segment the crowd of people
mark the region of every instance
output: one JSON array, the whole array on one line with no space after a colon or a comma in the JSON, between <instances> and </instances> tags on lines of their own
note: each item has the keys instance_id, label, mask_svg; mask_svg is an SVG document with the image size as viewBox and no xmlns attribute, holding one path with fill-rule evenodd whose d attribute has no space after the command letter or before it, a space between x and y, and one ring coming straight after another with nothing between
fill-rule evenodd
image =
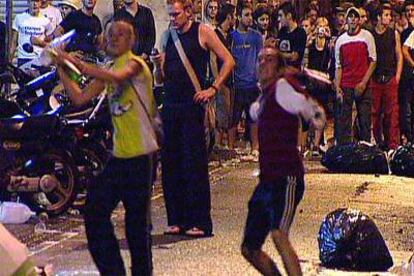
<instances>
[{"instance_id":1,"label":"crowd of people","mask_svg":"<svg viewBox=\"0 0 414 276\"><path fill-rule=\"evenodd\" d=\"M75 104L84 104L106 88L108 92L114 131L113 157L88 193L85 211L85 222L89 248L99 271L105 275L124 275L125 271L109 216L120 200L126 209L126 231L132 259L132 274L137 275L150 275L152 270L149 204L153 159L153 154L161 148L162 182L166 204L168 225L164 233L170 235L184 235L195 238L213 236L205 118L207 105L214 100L218 117L215 133L217 147L236 151L250 143L247 158L260 163L260 182L251 199L242 248L242 255L263 274L278 274L278 268L261 249L265 238L270 231L289 275L301 275L299 261L288 239L289 228L304 191L303 168L300 155L307 149L317 156L327 142L323 108L333 118L335 144L343 144L359 141L373 142L387 150L394 150L401 144L413 142L414 60L414 1L339 1L328 9L324 0L301 1L277 0L201 1L167 0L166 8L170 23L169 28L162 34L158 53L151 54L155 44L155 25L152 11L135 0L124 0L108 24L103 24L93 12L97 0L60 1L60 12L47 0L28 0L29 10L16 16L13 25L13 37L9 60L13 58L17 48L17 63L21 65L37 57L52 39L75 28L77 36L55 59L62 82ZM163 84L164 92L162 113L164 136L162 145L155 141L155 133L143 131L150 128L155 112L152 83ZM83 62L69 52L92 54L103 51L116 61L111 69L100 68ZM94 77L94 81L83 90L66 75L64 58L72 61L83 73ZM314 89L308 89L300 82L302 70L323 78ZM311 143L304 145L300 143L297 129L302 125L310 125ZM242 124L246 130L245 143L238 143L238 130ZM26 43L33 45L33 51L27 51Z\"/></svg>"}]
</instances>

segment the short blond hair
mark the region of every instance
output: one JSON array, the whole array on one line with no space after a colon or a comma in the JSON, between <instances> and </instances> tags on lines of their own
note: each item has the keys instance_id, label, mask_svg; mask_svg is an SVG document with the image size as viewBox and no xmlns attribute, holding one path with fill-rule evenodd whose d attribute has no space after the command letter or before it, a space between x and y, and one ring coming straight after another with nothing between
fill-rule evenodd
<instances>
[{"instance_id":1,"label":"short blond hair","mask_svg":"<svg viewBox=\"0 0 414 276\"><path fill-rule=\"evenodd\" d=\"M171 5L175 3L180 3L182 4L184 8L189 8L193 6L193 4L192 0L166 0L166 4L169 5Z\"/></svg>"}]
</instances>

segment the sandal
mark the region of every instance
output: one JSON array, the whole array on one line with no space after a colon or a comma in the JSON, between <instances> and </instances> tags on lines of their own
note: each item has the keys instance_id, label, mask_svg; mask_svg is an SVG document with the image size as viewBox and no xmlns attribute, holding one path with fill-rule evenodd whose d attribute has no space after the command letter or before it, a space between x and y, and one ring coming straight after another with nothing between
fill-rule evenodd
<instances>
[{"instance_id":1,"label":"sandal","mask_svg":"<svg viewBox=\"0 0 414 276\"><path fill-rule=\"evenodd\" d=\"M182 230L179 226L173 225L175 226L168 226L166 230L164 231L164 235L182 235L183 233L182 234Z\"/></svg>"},{"instance_id":2,"label":"sandal","mask_svg":"<svg viewBox=\"0 0 414 276\"><path fill-rule=\"evenodd\" d=\"M197 238L206 237L211 237L212 235L212 234L196 227L192 227L194 228L191 228L186 231L185 230L185 235L191 237Z\"/></svg>"}]
</instances>

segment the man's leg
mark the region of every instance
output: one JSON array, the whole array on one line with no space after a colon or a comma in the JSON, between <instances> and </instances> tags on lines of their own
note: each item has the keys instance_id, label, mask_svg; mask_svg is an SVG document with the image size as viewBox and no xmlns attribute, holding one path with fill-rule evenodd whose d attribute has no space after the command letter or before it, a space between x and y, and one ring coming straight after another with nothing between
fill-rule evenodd
<instances>
[{"instance_id":1,"label":"man's leg","mask_svg":"<svg viewBox=\"0 0 414 276\"><path fill-rule=\"evenodd\" d=\"M181 140L181 119L179 116L181 109L169 107L164 107L162 113L164 136L164 142L161 149L162 177L162 184L167 214L168 226L178 226L183 227L185 223L185 208L184 195L182 191L183 185L181 169L182 159L180 138Z\"/></svg>"},{"instance_id":2,"label":"man's leg","mask_svg":"<svg viewBox=\"0 0 414 276\"><path fill-rule=\"evenodd\" d=\"M152 275L152 259L151 244L150 201L152 178L152 161L150 156L146 155L131 159L127 159L123 161L122 181L119 185L121 195L121 199L124 204L125 211L126 235L131 255L131 269L132 275L144 275L142 276Z\"/></svg>"},{"instance_id":3,"label":"man's leg","mask_svg":"<svg viewBox=\"0 0 414 276\"><path fill-rule=\"evenodd\" d=\"M251 123L250 126L250 135L252 143L252 151L254 150L258 151L259 150L258 133L258 127L256 123Z\"/></svg>"},{"instance_id":4,"label":"man's leg","mask_svg":"<svg viewBox=\"0 0 414 276\"><path fill-rule=\"evenodd\" d=\"M295 251L288 238L288 234L283 231L278 229L279 230L272 230L271 234L273 241L278 251L282 258L283 263L288 275L296 276L297 275L302 275L301 267L300 266L299 259Z\"/></svg>"},{"instance_id":5,"label":"man's leg","mask_svg":"<svg viewBox=\"0 0 414 276\"><path fill-rule=\"evenodd\" d=\"M385 120L384 135L386 139L387 145L389 149L396 149L399 144L400 135L399 126L399 115L398 92L398 85L394 77L387 85L385 93Z\"/></svg>"},{"instance_id":6,"label":"man's leg","mask_svg":"<svg viewBox=\"0 0 414 276\"><path fill-rule=\"evenodd\" d=\"M243 245L242 248L242 254L245 259L254 267L261 273L264 275L281 275L281 274L277 267L275 263L270 257L268 257L270 256L260 249L258 250L250 250L247 246Z\"/></svg>"},{"instance_id":7,"label":"man's leg","mask_svg":"<svg viewBox=\"0 0 414 276\"><path fill-rule=\"evenodd\" d=\"M357 98L356 99L357 116L359 124L359 133L360 139L369 143L371 142L371 113L372 109L371 104L371 89L367 88L363 95Z\"/></svg>"},{"instance_id":8,"label":"man's leg","mask_svg":"<svg viewBox=\"0 0 414 276\"><path fill-rule=\"evenodd\" d=\"M241 252L245 259L259 271L264 275L281 275L274 262L261 248L270 230L270 219L271 215L270 211L267 207L271 205L270 203L272 190L268 183L264 184L259 183L254 192L249 202L248 209L249 207L245 228L243 242L241 248Z\"/></svg>"},{"instance_id":9,"label":"man's leg","mask_svg":"<svg viewBox=\"0 0 414 276\"><path fill-rule=\"evenodd\" d=\"M119 175L117 159L111 159L103 173L97 178L96 183L93 183L88 190L86 203L84 213L85 227L89 250L96 265L99 271L103 275L117 275L121 276L126 274L123 261L121 256L118 242L115 236L113 226L110 218L113 210L119 201L117 182L116 176Z\"/></svg>"},{"instance_id":10,"label":"man's leg","mask_svg":"<svg viewBox=\"0 0 414 276\"><path fill-rule=\"evenodd\" d=\"M379 84L374 81L371 82L372 94L372 118L373 132L375 140L377 145L379 145L383 142L381 130L381 113L382 109L381 108L382 104L383 92L387 92L388 91L384 91L384 84Z\"/></svg>"},{"instance_id":11,"label":"man's leg","mask_svg":"<svg viewBox=\"0 0 414 276\"><path fill-rule=\"evenodd\" d=\"M344 94L342 103L338 102L337 107L338 107L337 112L337 120L335 130L336 139L338 144L344 144L351 143L353 139L352 134L352 118L353 96L353 89L343 89Z\"/></svg>"}]
</instances>

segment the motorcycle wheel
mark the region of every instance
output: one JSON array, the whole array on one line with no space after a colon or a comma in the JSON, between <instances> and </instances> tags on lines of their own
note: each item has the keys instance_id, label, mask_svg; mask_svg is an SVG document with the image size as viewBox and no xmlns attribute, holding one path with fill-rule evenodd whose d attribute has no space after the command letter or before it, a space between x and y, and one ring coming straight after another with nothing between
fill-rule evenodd
<instances>
[{"instance_id":1,"label":"motorcycle wheel","mask_svg":"<svg viewBox=\"0 0 414 276\"><path fill-rule=\"evenodd\" d=\"M99 143L90 142L88 143L82 143L80 147L84 155L84 159L85 159L88 172L87 175L93 178L97 177L103 170L109 158L109 154L107 150ZM90 180L86 182L90 184Z\"/></svg>"},{"instance_id":2,"label":"motorcycle wheel","mask_svg":"<svg viewBox=\"0 0 414 276\"><path fill-rule=\"evenodd\" d=\"M57 187L49 192L42 192L25 196L28 196L28 201L32 208L37 212L45 212L52 216L58 215L66 211L73 203L77 194L78 189L76 184L77 182L77 169L71 157L66 152L59 150L53 149L48 151L42 156L42 160L44 160L45 164L49 164L54 167L53 172L50 172L58 181ZM39 195L42 194L43 199L46 203L39 201Z\"/></svg>"}]
</instances>

